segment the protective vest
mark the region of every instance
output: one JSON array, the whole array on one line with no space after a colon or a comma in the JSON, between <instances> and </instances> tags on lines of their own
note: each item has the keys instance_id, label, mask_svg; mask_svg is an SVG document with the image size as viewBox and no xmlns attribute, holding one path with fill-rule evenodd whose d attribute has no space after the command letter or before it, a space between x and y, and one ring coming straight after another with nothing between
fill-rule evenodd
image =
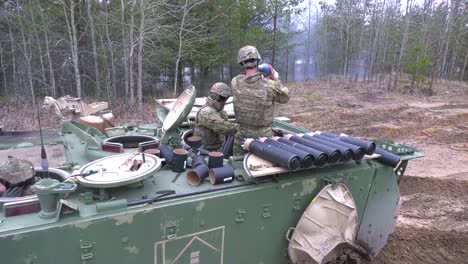
<instances>
[{"instance_id":1,"label":"protective vest","mask_svg":"<svg viewBox=\"0 0 468 264\"><path fill-rule=\"evenodd\" d=\"M264 127L271 127L273 122L274 106L273 102L274 98L274 94L268 86L272 84L260 73L251 76L241 75L236 76L232 86L233 100L236 122L240 124L241 127L248 127L256 129Z\"/></svg>"},{"instance_id":2,"label":"protective vest","mask_svg":"<svg viewBox=\"0 0 468 264\"><path fill-rule=\"evenodd\" d=\"M224 141L224 136L217 133L209 127L217 124L205 124L199 121L199 114L206 115L216 115L220 116L224 119L227 120L226 116L224 115L224 111L218 111L213 107L208 105L204 105L198 112L195 120L194 135L196 136L200 136L202 140L202 144L204 144L205 149L210 150L217 150L223 145Z\"/></svg>"}]
</instances>

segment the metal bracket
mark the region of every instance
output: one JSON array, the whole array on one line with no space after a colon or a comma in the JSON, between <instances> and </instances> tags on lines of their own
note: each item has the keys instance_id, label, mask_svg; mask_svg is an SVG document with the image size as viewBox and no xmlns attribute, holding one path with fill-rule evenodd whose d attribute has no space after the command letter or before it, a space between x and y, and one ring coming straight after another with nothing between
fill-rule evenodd
<instances>
[{"instance_id":1,"label":"metal bracket","mask_svg":"<svg viewBox=\"0 0 468 264\"><path fill-rule=\"evenodd\" d=\"M271 205L264 205L262 208L262 214L263 218L269 218L271 215Z\"/></svg>"},{"instance_id":2,"label":"metal bracket","mask_svg":"<svg viewBox=\"0 0 468 264\"><path fill-rule=\"evenodd\" d=\"M247 210L242 209L238 209L236 210L237 216L236 214L235 220L237 223L241 223L245 221L244 216L244 214L248 213L245 211Z\"/></svg>"},{"instance_id":3,"label":"metal bracket","mask_svg":"<svg viewBox=\"0 0 468 264\"><path fill-rule=\"evenodd\" d=\"M177 225L173 224L175 225L170 225L166 226L165 232L166 236L167 239L169 240L173 239L177 237Z\"/></svg>"},{"instance_id":4,"label":"metal bracket","mask_svg":"<svg viewBox=\"0 0 468 264\"><path fill-rule=\"evenodd\" d=\"M81 240L80 240L81 258L81 260L85 261L86 260L92 259L94 256L92 252L93 244L94 244L93 242L87 243Z\"/></svg>"}]
</instances>

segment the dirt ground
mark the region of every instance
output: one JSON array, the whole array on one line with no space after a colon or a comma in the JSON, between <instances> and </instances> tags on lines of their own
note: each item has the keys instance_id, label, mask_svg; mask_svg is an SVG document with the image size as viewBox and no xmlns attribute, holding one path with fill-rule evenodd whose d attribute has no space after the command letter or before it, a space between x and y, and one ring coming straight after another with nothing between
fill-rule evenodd
<instances>
[{"instance_id":1,"label":"dirt ground","mask_svg":"<svg viewBox=\"0 0 468 264\"><path fill-rule=\"evenodd\" d=\"M402 195L403 203L396 228L382 252L372 262L373 264L386 263L398 264L403 263L468 263L468 84L459 82L441 82L435 83L435 96L411 95L386 90L377 83L350 83L334 78L326 80L291 84L292 98L288 104L277 108L277 116L289 116L295 124L305 127L312 131L318 130L339 132L372 139L383 138L413 146L427 157L411 161L400 186ZM0 126L3 122L4 130L28 130L37 129L37 122L24 106L29 104L22 100L11 100L0 99ZM144 114L129 110L118 104L112 106L118 124L145 122L155 122L153 98L148 98L145 104ZM53 129L59 127L59 119L43 110L41 114L44 127Z\"/></svg>"},{"instance_id":2,"label":"dirt ground","mask_svg":"<svg viewBox=\"0 0 468 264\"><path fill-rule=\"evenodd\" d=\"M378 87L377 83L358 83L350 85L334 78L326 81L297 84L293 86L293 98L289 104L278 109L278 114L287 116L293 119L294 123L312 130L339 132L372 139L381 138L389 139L412 146L427 156L410 162L400 185L403 203L398 220L397 227L382 252L373 260L371 264L388 263L468 263L468 84L453 82L436 83L436 95L430 97L419 95L405 95L395 92L390 92Z\"/></svg>"}]
</instances>

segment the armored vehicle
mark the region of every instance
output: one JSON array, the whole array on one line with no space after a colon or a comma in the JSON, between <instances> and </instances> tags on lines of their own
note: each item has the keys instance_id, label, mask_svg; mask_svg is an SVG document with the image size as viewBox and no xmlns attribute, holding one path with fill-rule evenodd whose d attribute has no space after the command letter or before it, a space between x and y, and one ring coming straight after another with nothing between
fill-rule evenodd
<instances>
[{"instance_id":1,"label":"armored vehicle","mask_svg":"<svg viewBox=\"0 0 468 264\"><path fill-rule=\"evenodd\" d=\"M44 131L42 139L49 156L50 169L35 168L35 194L0 197L0 263L17 264L50 264L59 263L80 264L149 263L153 264L186 263L266 264L301 263L354 263L362 259L372 259L382 250L395 225L400 205L399 183L409 160L423 155L404 145L380 141L375 152L373 143L342 135L307 131L288 122L287 118L275 118L273 129L277 137L268 139L248 139L245 143L248 153L241 157L230 156L229 153L202 155L196 137L191 136L192 115L203 102L196 98L196 88L190 87L176 100L158 100L159 107L157 113L163 123L117 127L96 126L84 120L63 122L60 133ZM39 153L40 140L31 133L4 133L0 138L3 149L0 154L23 158ZM21 186L4 183L7 189Z\"/></svg>"}]
</instances>

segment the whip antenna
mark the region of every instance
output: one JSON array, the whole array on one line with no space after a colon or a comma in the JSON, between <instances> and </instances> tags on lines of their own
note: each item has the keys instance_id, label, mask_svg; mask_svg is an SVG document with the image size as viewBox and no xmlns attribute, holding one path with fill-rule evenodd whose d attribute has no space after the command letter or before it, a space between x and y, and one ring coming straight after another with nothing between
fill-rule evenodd
<instances>
[{"instance_id":1,"label":"whip antenna","mask_svg":"<svg viewBox=\"0 0 468 264\"><path fill-rule=\"evenodd\" d=\"M42 129L41 124L40 113L39 106L40 105L36 104L37 110L37 115L38 119L40 136L41 142L41 166L44 172L47 172L49 167L49 164L43 141Z\"/></svg>"}]
</instances>

